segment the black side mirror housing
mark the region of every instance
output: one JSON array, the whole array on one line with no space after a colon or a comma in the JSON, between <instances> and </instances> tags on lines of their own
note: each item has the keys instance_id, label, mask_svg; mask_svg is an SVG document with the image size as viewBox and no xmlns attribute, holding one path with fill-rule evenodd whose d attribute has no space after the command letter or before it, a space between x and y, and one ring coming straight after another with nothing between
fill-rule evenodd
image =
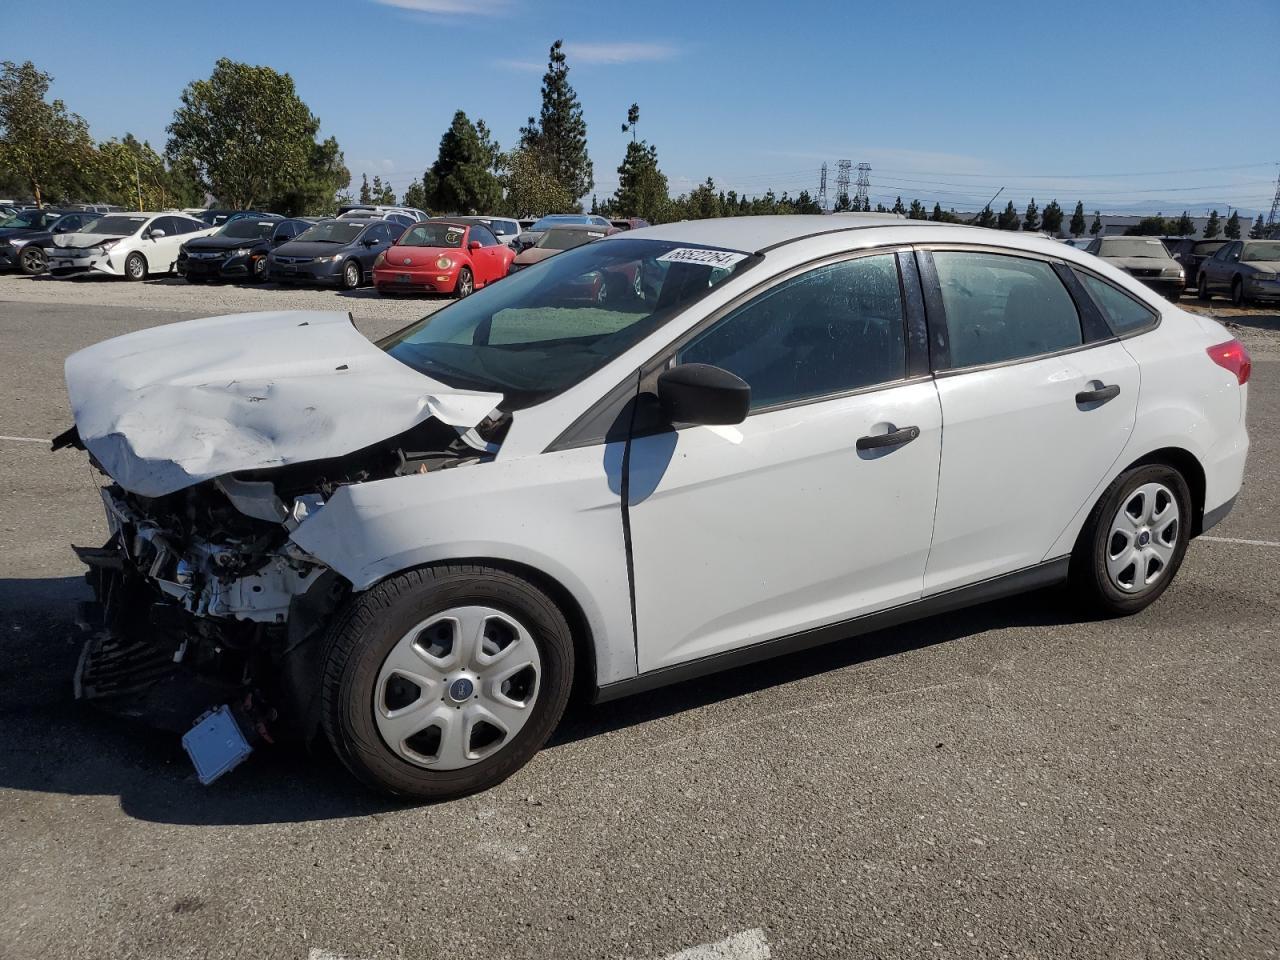
<instances>
[{"instance_id":1,"label":"black side mirror housing","mask_svg":"<svg viewBox=\"0 0 1280 960\"><path fill-rule=\"evenodd\" d=\"M739 424L745 420L750 407L751 389L747 383L729 371L711 365L691 363L675 366L660 375L657 382L657 394L663 415L671 424L717 425Z\"/></svg>"}]
</instances>

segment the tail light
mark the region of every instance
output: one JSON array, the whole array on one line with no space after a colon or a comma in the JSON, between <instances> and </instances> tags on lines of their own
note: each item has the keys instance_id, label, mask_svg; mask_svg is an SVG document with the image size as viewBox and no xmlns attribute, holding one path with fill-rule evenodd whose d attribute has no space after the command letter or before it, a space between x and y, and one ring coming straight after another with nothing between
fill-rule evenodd
<instances>
[{"instance_id":1,"label":"tail light","mask_svg":"<svg viewBox=\"0 0 1280 960\"><path fill-rule=\"evenodd\" d=\"M1208 348L1207 352L1210 358L1218 365L1235 375L1240 385L1247 384L1251 374L1251 359L1249 353L1240 341L1234 339Z\"/></svg>"}]
</instances>

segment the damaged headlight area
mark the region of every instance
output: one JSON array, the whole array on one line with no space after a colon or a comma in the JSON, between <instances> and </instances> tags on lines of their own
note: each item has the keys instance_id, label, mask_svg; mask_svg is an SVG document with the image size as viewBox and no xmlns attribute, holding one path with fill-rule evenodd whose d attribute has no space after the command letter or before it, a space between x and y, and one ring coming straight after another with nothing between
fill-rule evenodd
<instances>
[{"instance_id":1,"label":"damaged headlight area","mask_svg":"<svg viewBox=\"0 0 1280 960\"><path fill-rule=\"evenodd\" d=\"M343 485L427 473L492 460L510 419L500 414L463 433L432 418L391 439L343 456L221 476L159 497L143 497L114 482L100 489L111 537L103 547L73 548L86 566L96 599L83 607L79 621L89 636L74 679L77 697L178 730L186 729L204 711L225 703L250 744L282 735L307 737L316 727L321 660L317 642L351 588L348 582L289 538ZM55 446L82 446L74 430L55 440ZM225 710L206 722L227 724ZM216 743L214 734L191 742Z\"/></svg>"}]
</instances>

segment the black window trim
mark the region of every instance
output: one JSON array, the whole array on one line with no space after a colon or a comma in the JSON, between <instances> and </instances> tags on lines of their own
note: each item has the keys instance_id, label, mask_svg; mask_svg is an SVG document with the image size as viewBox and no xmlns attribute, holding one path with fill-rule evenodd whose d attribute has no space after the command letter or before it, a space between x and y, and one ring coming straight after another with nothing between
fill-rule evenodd
<instances>
[{"instance_id":1,"label":"black window trim","mask_svg":"<svg viewBox=\"0 0 1280 960\"><path fill-rule=\"evenodd\" d=\"M982 364L954 367L950 366L949 338L940 284L931 252L964 252L994 254L1040 261L1048 264L1065 288L1069 298L1075 303L1070 284L1062 279L1055 265L1067 263L1059 258L1038 252L1002 246L971 243L936 242L917 244L915 250L924 287L930 335L930 350L934 378L943 378L1028 363L1067 355L1096 347L1114 341L1115 337L1090 341L1086 337L1085 320L1078 305L1076 307L1081 328L1082 343L1054 351Z\"/></svg>"}]
</instances>

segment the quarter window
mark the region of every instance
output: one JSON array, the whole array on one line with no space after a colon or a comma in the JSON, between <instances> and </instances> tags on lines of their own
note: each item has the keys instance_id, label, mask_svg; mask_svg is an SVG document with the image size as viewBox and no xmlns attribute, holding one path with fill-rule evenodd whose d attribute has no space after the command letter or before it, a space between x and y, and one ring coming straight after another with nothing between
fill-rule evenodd
<instances>
[{"instance_id":1,"label":"quarter window","mask_svg":"<svg viewBox=\"0 0 1280 960\"><path fill-rule=\"evenodd\" d=\"M1121 336L1152 326L1156 323L1157 317L1150 309L1106 282L1088 274L1078 273L1084 286L1105 317L1111 329L1116 335Z\"/></svg>"},{"instance_id":2,"label":"quarter window","mask_svg":"<svg viewBox=\"0 0 1280 960\"><path fill-rule=\"evenodd\" d=\"M905 378L906 366L903 307L895 258L891 255L873 255L818 268L779 284L720 320L678 352L677 362L711 364L735 373L752 387L751 408L756 409L835 394Z\"/></svg>"},{"instance_id":3,"label":"quarter window","mask_svg":"<svg viewBox=\"0 0 1280 960\"><path fill-rule=\"evenodd\" d=\"M952 369L1037 356L1083 344L1080 320L1070 294L1047 262L1003 255L972 252L936 251L932 254L938 275L945 314Z\"/></svg>"}]
</instances>

